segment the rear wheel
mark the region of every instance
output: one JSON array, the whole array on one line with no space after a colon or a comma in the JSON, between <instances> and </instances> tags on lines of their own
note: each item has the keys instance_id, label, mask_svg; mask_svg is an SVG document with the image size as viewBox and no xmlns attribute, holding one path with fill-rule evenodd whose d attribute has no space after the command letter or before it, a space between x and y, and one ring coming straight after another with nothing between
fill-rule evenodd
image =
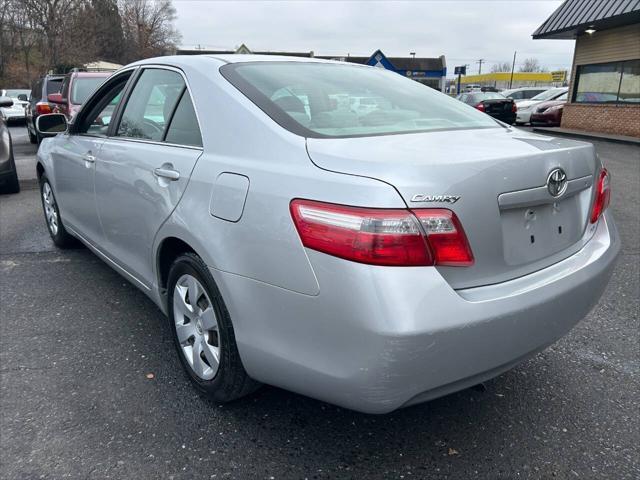
<instances>
[{"instance_id":1,"label":"rear wheel","mask_svg":"<svg viewBox=\"0 0 640 480\"><path fill-rule=\"evenodd\" d=\"M38 143L38 139L36 134L31 132L32 131L28 128L27 127L28 132L29 140L31 144L36 144Z\"/></svg>"},{"instance_id":2,"label":"rear wheel","mask_svg":"<svg viewBox=\"0 0 640 480\"><path fill-rule=\"evenodd\" d=\"M217 402L228 402L246 395L256 390L260 385L248 376L241 362L230 317L219 291L207 267L196 254L187 253L178 257L174 262L169 273L168 288L168 316L175 344L182 364L191 380L198 389Z\"/></svg>"},{"instance_id":3,"label":"rear wheel","mask_svg":"<svg viewBox=\"0 0 640 480\"><path fill-rule=\"evenodd\" d=\"M59 209L51 186L47 177L43 174L40 179L40 187L42 204L49 233L55 245L60 248L68 248L76 246L78 244L77 240L68 233L64 227L60 218Z\"/></svg>"},{"instance_id":4,"label":"rear wheel","mask_svg":"<svg viewBox=\"0 0 640 480\"><path fill-rule=\"evenodd\" d=\"M15 163L12 158L11 162L13 169L12 173L10 173L7 179L5 184L2 189L3 193L19 193L20 189L20 186L19 182L16 168Z\"/></svg>"}]
</instances>

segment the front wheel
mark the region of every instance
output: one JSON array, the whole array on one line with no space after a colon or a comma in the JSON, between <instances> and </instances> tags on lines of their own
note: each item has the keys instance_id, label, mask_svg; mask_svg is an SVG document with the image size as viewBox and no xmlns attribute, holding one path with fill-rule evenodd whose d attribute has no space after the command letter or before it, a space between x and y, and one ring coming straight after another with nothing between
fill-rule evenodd
<instances>
[{"instance_id":1,"label":"front wheel","mask_svg":"<svg viewBox=\"0 0 640 480\"><path fill-rule=\"evenodd\" d=\"M40 179L40 188L42 204L46 222L49 233L55 245L60 248L68 248L78 245L76 239L69 234L64 227L60 218L59 208L49 181L47 177L43 174Z\"/></svg>"},{"instance_id":2,"label":"front wheel","mask_svg":"<svg viewBox=\"0 0 640 480\"><path fill-rule=\"evenodd\" d=\"M196 254L187 253L178 257L174 262L169 273L167 306L170 327L181 362L193 384L201 391L217 402L229 402L255 391L260 385L248 376L241 362L230 317L219 291L206 265Z\"/></svg>"}]
</instances>

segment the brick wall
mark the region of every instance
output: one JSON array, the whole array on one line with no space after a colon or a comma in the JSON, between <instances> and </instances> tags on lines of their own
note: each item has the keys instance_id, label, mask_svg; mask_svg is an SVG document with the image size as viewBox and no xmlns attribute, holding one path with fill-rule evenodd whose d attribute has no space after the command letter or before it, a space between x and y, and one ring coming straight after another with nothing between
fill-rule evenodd
<instances>
[{"instance_id":1,"label":"brick wall","mask_svg":"<svg viewBox=\"0 0 640 480\"><path fill-rule=\"evenodd\" d=\"M563 110L561 125L564 128L622 135L631 136L640 138L640 105L616 105L594 104L566 104Z\"/></svg>"}]
</instances>

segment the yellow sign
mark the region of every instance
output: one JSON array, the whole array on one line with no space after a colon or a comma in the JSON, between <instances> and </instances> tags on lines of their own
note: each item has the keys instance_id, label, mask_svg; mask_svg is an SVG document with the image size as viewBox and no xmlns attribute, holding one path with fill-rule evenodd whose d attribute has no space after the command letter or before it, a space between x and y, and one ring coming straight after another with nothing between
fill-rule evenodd
<instances>
[{"instance_id":1,"label":"yellow sign","mask_svg":"<svg viewBox=\"0 0 640 480\"><path fill-rule=\"evenodd\" d=\"M563 82L565 81L567 72L565 71L553 71L549 73L551 73L553 83L554 82Z\"/></svg>"}]
</instances>

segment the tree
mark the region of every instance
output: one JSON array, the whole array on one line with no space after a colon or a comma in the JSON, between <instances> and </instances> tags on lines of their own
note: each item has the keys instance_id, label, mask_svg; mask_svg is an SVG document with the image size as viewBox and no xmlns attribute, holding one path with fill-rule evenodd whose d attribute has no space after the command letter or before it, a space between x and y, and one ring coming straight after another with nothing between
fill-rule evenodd
<instances>
[{"instance_id":1,"label":"tree","mask_svg":"<svg viewBox=\"0 0 640 480\"><path fill-rule=\"evenodd\" d=\"M519 69L520 72L543 72L547 71L546 67L542 67L537 59L532 57L533 58L528 58L524 60Z\"/></svg>"},{"instance_id":2,"label":"tree","mask_svg":"<svg viewBox=\"0 0 640 480\"><path fill-rule=\"evenodd\" d=\"M120 12L125 40L127 47L124 60L129 61L166 54L174 49L181 36L174 27L173 23L176 17L176 11L170 0L120 0Z\"/></svg>"},{"instance_id":3,"label":"tree","mask_svg":"<svg viewBox=\"0 0 640 480\"><path fill-rule=\"evenodd\" d=\"M491 71L492 73L505 72L510 72L512 68L512 64L508 62L501 62L496 64L492 65Z\"/></svg>"},{"instance_id":4,"label":"tree","mask_svg":"<svg viewBox=\"0 0 640 480\"><path fill-rule=\"evenodd\" d=\"M116 63L120 63L124 61L125 40L120 13L118 7L117 0L89 0L82 7L77 19L75 28L79 35L84 41L80 42L85 50L89 52L90 60L103 60Z\"/></svg>"}]
</instances>

